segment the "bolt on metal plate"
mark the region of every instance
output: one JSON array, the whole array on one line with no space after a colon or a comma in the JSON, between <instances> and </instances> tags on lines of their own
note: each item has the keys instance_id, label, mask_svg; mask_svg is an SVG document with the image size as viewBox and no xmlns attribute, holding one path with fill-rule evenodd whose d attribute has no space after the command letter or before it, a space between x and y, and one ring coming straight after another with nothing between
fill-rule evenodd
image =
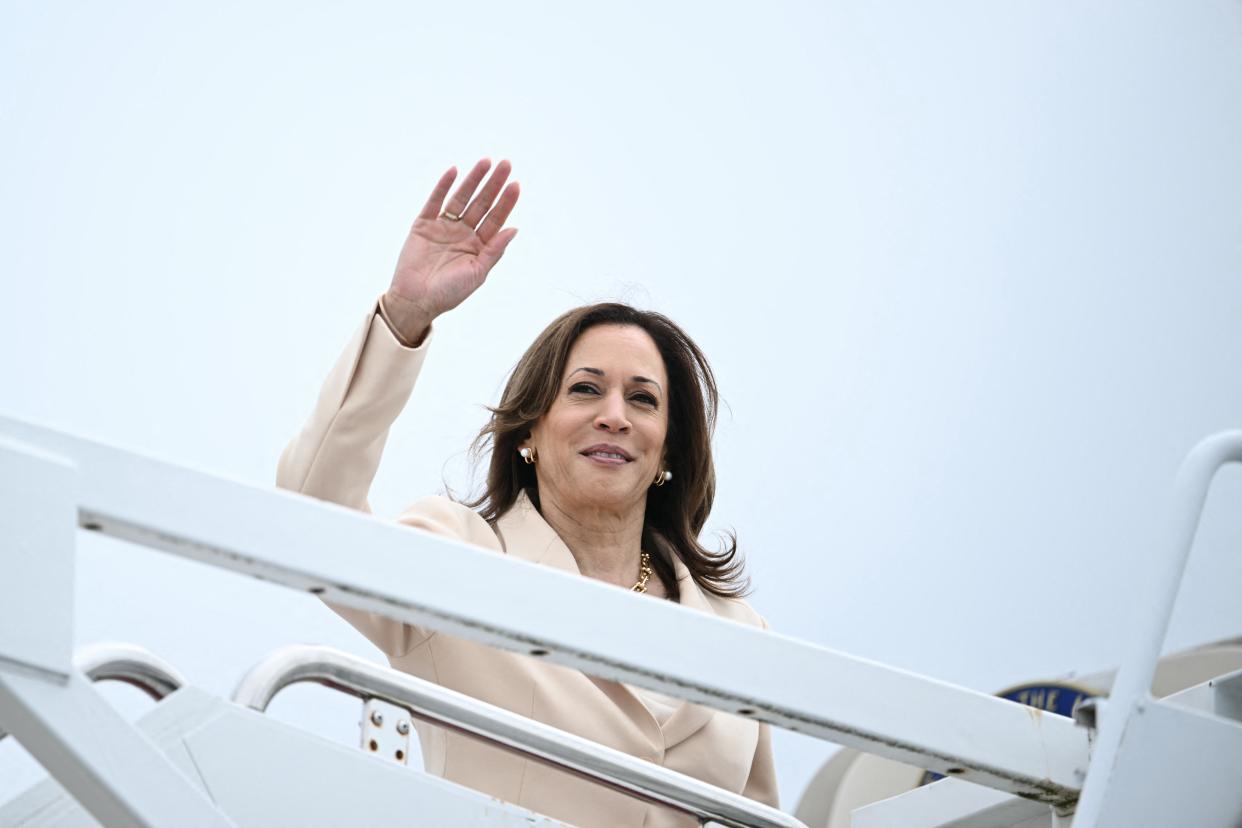
<instances>
[{"instance_id":1,"label":"bolt on metal plate","mask_svg":"<svg viewBox=\"0 0 1242 828\"><path fill-rule=\"evenodd\" d=\"M364 752L371 753L387 761L408 765L410 752L411 720L409 712L402 708L379 700L372 699L366 701L363 706L360 724L360 744Z\"/></svg>"}]
</instances>

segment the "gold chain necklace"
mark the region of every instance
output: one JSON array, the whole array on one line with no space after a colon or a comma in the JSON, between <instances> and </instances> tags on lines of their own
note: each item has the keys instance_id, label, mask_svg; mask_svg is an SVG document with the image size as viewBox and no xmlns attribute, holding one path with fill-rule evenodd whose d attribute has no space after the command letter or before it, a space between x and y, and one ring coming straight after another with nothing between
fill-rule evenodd
<instances>
[{"instance_id":1,"label":"gold chain necklace","mask_svg":"<svg viewBox=\"0 0 1242 828\"><path fill-rule=\"evenodd\" d=\"M640 554L640 571L638 580L632 588L633 592L644 593L647 591L647 584L653 572L650 562L650 555L643 550Z\"/></svg>"}]
</instances>

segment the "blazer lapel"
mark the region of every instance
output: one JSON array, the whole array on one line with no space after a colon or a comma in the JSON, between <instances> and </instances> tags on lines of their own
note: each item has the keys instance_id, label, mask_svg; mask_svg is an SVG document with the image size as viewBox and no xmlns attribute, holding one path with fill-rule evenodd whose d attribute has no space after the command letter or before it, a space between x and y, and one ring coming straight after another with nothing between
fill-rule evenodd
<instances>
[{"instance_id":1,"label":"blazer lapel","mask_svg":"<svg viewBox=\"0 0 1242 828\"><path fill-rule=\"evenodd\" d=\"M524 491L508 511L498 519L496 528L505 552L519 558L580 575L580 571L572 554L561 538L542 517ZM707 724L713 715L713 709L683 701L662 728L647 707L625 684L588 675L589 679L623 711L644 740L657 750L666 750L688 738ZM688 608L714 615L715 611L682 562L675 559L673 563L680 590L680 604Z\"/></svg>"},{"instance_id":2,"label":"blazer lapel","mask_svg":"<svg viewBox=\"0 0 1242 828\"><path fill-rule=\"evenodd\" d=\"M496 528L505 552L519 558L565 571L577 575L581 573L571 552L561 538L542 517L524 491L511 508L498 519ZM634 730L634 737L651 751L660 752L664 742L658 722L643 702L625 684L582 673L622 711Z\"/></svg>"},{"instance_id":3,"label":"blazer lapel","mask_svg":"<svg viewBox=\"0 0 1242 828\"><path fill-rule=\"evenodd\" d=\"M572 554L560 537L542 517L524 490L510 508L497 520L496 529L505 553L518 558L549 566L579 575L580 571Z\"/></svg>"},{"instance_id":4,"label":"blazer lapel","mask_svg":"<svg viewBox=\"0 0 1242 828\"><path fill-rule=\"evenodd\" d=\"M683 700L681 704L664 724L663 731L665 749L667 750L682 742L701 729L710 721L714 713L712 709ZM673 564L679 587L681 605L691 609L715 615L715 611L680 559L674 559Z\"/></svg>"}]
</instances>

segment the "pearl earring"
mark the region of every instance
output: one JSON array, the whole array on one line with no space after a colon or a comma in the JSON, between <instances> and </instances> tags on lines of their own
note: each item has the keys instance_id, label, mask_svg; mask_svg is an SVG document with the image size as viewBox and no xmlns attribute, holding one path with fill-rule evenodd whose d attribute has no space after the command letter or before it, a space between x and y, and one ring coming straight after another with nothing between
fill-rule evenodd
<instances>
[{"instance_id":1,"label":"pearl earring","mask_svg":"<svg viewBox=\"0 0 1242 828\"><path fill-rule=\"evenodd\" d=\"M518 450L520 455L526 464L535 464L537 461L537 450L533 447L523 447Z\"/></svg>"},{"instance_id":2,"label":"pearl earring","mask_svg":"<svg viewBox=\"0 0 1242 828\"><path fill-rule=\"evenodd\" d=\"M673 476L671 471L667 470L662 470L656 477L652 484L659 488L672 479Z\"/></svg>"}]
</instances>

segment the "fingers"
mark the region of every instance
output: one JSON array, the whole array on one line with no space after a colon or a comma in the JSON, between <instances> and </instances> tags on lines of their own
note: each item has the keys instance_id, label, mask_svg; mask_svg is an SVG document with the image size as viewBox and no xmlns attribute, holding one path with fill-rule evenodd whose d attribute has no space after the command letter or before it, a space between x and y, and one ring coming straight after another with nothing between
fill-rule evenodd
<instances>
[{"instance_id":1,"label":"fingers","mask_svg":"<svg viewBox=\"0 0 1242 828\"><path fill-rule=\"evenodd\" d=\"M431 220L436 218L440 213L443 202L457 174L457 167L452 167L443 174L437 183L419 215L418 218Z\"/></svg>"},{"instance_id":2,"label":"fingers","mask_svg":"<svg viewBox=\"0 0 1242 828\"><path fill-rule=\"evenodd\" d=\"M511 168L510 161L502 160L496 167L483 187L462 214L461 221L472 229L477 226L491 207L493 202L510 174Z\"/></svg>"},{"instance_id":3,"label":"fingers","mask_svg":"<svg viewBox=\"0 0 1242 828\"><path fill-rule=\"evenodd\" d=\"M477 257L483 268L483 272L487 273L499 260L512 240L517 234L517 228L508 228L496 234L484 247Z\"/></svg>"},{"instance_id":4,"label":"fingers","mask_svg":"<svg viewBox=\"0 0 1242 828\"><path fill-rule=\"evenodd\" d=\"M476 230L478 237L486 244L490 244L498 235L516 204L520 195L520 184L515 181L506 186L499 199Z\"/></svg>"},{"instance_id":5,"label":"fingers","mask_svg":"<svg viewBox=\"0 0 1242 828\"><path fill-rule=\"evenodd\" d=\"M481 159L474 166L459 186L457 190L443 207L443 212L458 216L463 214L470 199L483 177L491 166L490 159Z\"/></svg>"}]
</instances>

